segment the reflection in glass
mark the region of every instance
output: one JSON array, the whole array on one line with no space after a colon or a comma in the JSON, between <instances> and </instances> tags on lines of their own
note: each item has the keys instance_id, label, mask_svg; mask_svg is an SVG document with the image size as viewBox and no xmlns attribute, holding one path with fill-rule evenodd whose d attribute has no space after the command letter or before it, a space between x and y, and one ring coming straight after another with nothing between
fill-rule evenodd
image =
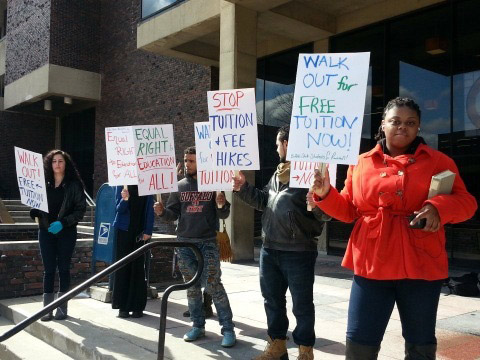
<instances>
[{"instance_id":1,"label":"reflection in glass","mask_svg":"<svg viewBox=\"0 0 480 360\"><path fill-rule=\"evenodd\" d=\"M412 98L418 103L422 111L421 126L421 135L430 146L436 149L439 149L439 134L445 134L450 132L450 77L413 65L400 61L399 82L399 96Z\"/></svg>"},{"instance_id":2,"label":"reflection in glass","mask_svg":"<svg viewBox=\"0 0 480 360\"><path fill-rule=\"evenodd\" d=\"M144 18L155 13L156 12L177 2L180 2L184 0L142 0L142 18Z\"/></svg>"}]
</instances>

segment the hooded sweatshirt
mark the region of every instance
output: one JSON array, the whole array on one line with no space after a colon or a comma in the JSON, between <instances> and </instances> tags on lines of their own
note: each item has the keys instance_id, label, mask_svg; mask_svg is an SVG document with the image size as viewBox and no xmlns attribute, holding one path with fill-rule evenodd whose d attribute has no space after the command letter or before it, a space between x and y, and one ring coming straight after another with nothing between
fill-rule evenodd
<instances>
[{"instance_id":1,"label":"hooded sweatshirt","mask_svg":"<svg viewBox=\"0 0 480 360\"><path fill-rule=\"evenodd\" d=\"M197 180L190 176L187 176L178 183L178 192L170 194L165 210L161 218L168 221L173 221L178 219L177 232L177 237L198 239L201 238L210 239L215 238L218 227L218 219L225 219L229 216L230 210L230 205L228 202L221 208L217 208L215 192L198 192Z\"/></svg>"}]
</instances>

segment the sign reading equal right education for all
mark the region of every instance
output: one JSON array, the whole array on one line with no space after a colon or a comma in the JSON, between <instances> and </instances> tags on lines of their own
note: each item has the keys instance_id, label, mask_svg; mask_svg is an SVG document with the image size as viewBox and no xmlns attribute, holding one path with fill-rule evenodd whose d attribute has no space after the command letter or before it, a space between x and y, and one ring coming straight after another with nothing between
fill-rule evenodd
<instances>
[{"instance_id":1,"label":"sign reading equal right education for all","mask_svg":"<svg viewBox=\"0 0 480 360\"><path fill-rule=\"evenodd\" d=\"M370 52L360 53L299 54L295 90L292 111L287 159L293 161L319 162L337 164L356 164L358 160L368 77Z\"/></svg>"}]
</instances>

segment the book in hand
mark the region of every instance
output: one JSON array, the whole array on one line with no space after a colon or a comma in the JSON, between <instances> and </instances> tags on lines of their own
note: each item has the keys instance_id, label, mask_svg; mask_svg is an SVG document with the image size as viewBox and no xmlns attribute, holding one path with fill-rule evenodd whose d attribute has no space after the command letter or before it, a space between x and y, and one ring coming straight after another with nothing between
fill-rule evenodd
<instances>
[{"instance_id":1,"label":"book in hand","mask_svg":"<svg viewBox=\"0 0 480 360\"><path fill-rule=\"evenodd\" d=\"M435 196L442 194L449 194L451 193L456 174L449 170L444 171L432 176L428 197L429 199Z\"/></svg>"}]
</instances>

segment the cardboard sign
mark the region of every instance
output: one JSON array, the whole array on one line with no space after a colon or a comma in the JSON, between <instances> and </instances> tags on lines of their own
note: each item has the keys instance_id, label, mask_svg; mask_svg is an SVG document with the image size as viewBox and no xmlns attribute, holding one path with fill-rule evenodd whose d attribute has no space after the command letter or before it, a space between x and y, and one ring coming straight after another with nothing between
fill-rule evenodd
<instances>
[{"instance_id":1,"label":"cardboard sign","mask_svg":"<svg viewBox=\"0 0 480 360\"><path fill-rule=\"evenodd\" d=\"M108 181L110 186L125 185L137 185L138 183L136 164L135 149L132 128L131 126L127 126L123 127L113 127L105 128L105 137L107 160Z\"/></svg>"},{"instance_id":2,"label":"cardboard sign","mask_svg":"<svg viewBox=\"0 0 480 360\"><path fill-rule=\"evenodd\" d=\"M26 150L18 147L14 147L16 166L17 179L21 198L21 203L31 207L48 213L48 204L46 190L46 186L43 163L43 158L41 154Z\"/></svg>"},{"instance_id":3,"label":"cardboard sign","mask_svg":"<svg viewBox=\"0 0 480 360\"><path fill-rule=\"evenodd\" d=\"M178 191L173 128L173 124L155 125L132 126L134 140L138 182L138 190L140 196L162 193L174 192Z\"/></svg>"},{"instance_id":4,"label":"cardboard sign","mask_svg":"<svg viewBox=\"0 0 480 360\"><path fill-rule=\"evenodd\" d=\"M211 150L210 129L210 122L194 122L197 169L197 175L198 191L232 191L232 179L235 175L234 170L221 170L213 168L213 158Z\"/></svg>"},{"instance_id":5,"label":"cardboard sign","mask_svg":"<svg viewBox=\"0 0 480 360\"><path fill-rule=\"evenodd\" d=\"M332 53L328 54L299 54L297 73L290 129L287 159L293 161L299 161L320 162L342 164L356 164L358 160L367 85L370 53Z\"/></svg>"},{"instance_id":6,"label":"cardboard sign","mask_svg":"<svg viewBox=\"0 0 480 360\"><path fill-rule=\"evenodd\" d=\"M246 89L242 89L211 91L207 93L208 99L209 119L211 131L211 139L213 162L213 168L218 169L241 170L256 170L260 169L258 145L255 95L253 87Z\"/></svg>"},{"instance_id":7,"label":"cardboard sign","mask_svg":"<svg viewBox=\"0 0 480 360\"><path fill-rule=\"evenodd\" d=\"M327 165L325 163L305 162L299 162L295 161L291 162L290 173L290 178L289 187L298 188L310 188L313 182L314 170L318 169L321 171L327 171L323 168ZM330 164L328 169L330 177L330 182L331 186L336 187L336 164Z\"/></svg>"}]
</instances>

